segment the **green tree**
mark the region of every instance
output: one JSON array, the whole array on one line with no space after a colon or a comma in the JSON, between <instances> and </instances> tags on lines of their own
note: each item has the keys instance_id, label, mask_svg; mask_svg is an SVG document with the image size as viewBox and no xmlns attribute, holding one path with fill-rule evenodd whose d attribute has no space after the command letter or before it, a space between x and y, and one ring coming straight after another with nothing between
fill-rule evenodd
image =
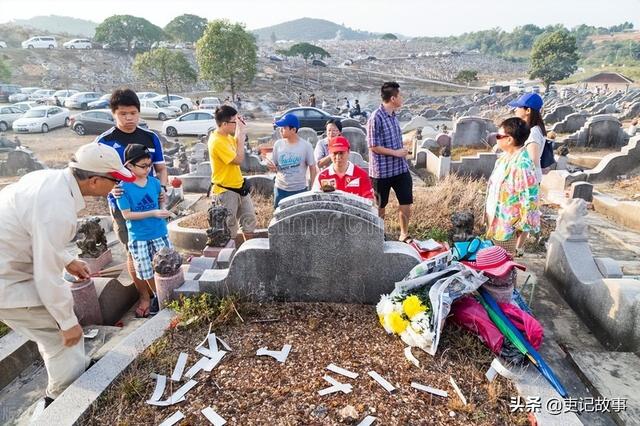
<instances>
[{"instance_id":1,"label":"green tree","mask_svg":"<svg viewBox=\"0 0 640 426\"><path fill-rule=\"evenodd\" d=\"M577 62L579 58L577 53L576 38L566 30L558 30L553 32L544 34L537 38L533 46L531 54L531 61L530 78L540 78L545 86L547 91L552 82L563 79L571 75L577 68Z\"/></svg>"},{"instance_id":2,"label":"green tree","mask_svg":"<svg viewBox=\"0 0 640 426\"><path fill-rule=\"evenodd\" d=\"M207 19L191 14L184 14L174 18L165 26L164 31L176 41L189 42L194 43L201 38L207 25Z\"/></svg>"},{"instance_id":3,"label":"green tree","mask_svg":"<svg viewBox=\"0 0 640 426\"><path fill-rule=\"evenodd\" d=\"M146 19L129 15L113 15L102 22L96 29L94 38L96 42L107 43L114 45L122 43L126 45L126 50L132 50L131 43L133 40L150 44L165 38L165 34L161 28L151 23Z\"/></svg>"},{"instance_id":4,"label":"green tree","mask_svg":"<svg viewBox=\"0 0 640 426\"><path fill-rule=\"evenodd\" d=\"M171 51L165 48L161 48L139 54L135 58L133 68L134 72L138 78L149 81L151 85L164 89L168 98L170 85L180 85L197 82L197 74L183 54L178 51Z\"/></svg>"},{"instance_id":5,"label":"green tree","mask_svg":"<svg viewBox=\"0 0 640 426\"><path fill-rule=\"evenodd\" d=\"M11 77L11 71L8 65L5 64L1 58L0 61L0 81L9 82L9 81Z\"/></svg>"},{"instance_id":6,"label":"green tree","mask_svg":"<svg viewBox=\"0 0 640 426\"><path fill-rule=\"evenodd\" d=\"M381 36L382 41L383 40L396 40L398 39L396 35L391 33L387 33Z\"/></svg>"},{"instance_id":7,"label":"green tree","mask_svg":"<svg viewBox=\"0 0 640 426\"><path fill-rule=\"evenodd\" d=\"M200 70L201 78L212 82L217 91L222 91L229 87L233 98L237 89L252 82L256 74L257 52L256 40L253 35L247 32L242 24L233 24L226 20L216 20L209 23L202 38L196 43L196 55Z\"/></svg>"},{"instance_id":8,"label":"green tree","mask_svg":"<svg viewBox=\"0 0 640 426\"><path fill-rule=\"evenodd\" d=\"M458 73L454 79L454 80L459 82L468 84L479 79L477 77L478 72L474 70L463 70Z\"/></svg>"},{"instance_id":9,"label":"green tree","mask_svg":"<svg viewBox=\"0 0 640 426\"><path fill-rule=\"evenodd\" d=\"M300 56L307 62L311 58L315 59L318 57L323 60L326 57L330 57L330 54L321 47L310 44L310 43L303 42L295 44L288 49L285 53L288 56Z\"/></svg>"}]
</instances>

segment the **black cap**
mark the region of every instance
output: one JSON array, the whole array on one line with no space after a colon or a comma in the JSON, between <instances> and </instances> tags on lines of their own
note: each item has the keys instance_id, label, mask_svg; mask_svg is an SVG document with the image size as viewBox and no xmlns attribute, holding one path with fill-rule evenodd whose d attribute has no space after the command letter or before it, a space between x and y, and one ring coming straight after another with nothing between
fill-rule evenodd
<instances>
[{"instance_id":1,"label":"black cap","mask_svg":"<svg viewBox=\"0 0 640 426\"><path fill-rule=\"evenodd\" d=\"M126 148L124 153L125 157L125 164L134 163L139 159L145 157L152 157L149 151L144 145L138 144L129 144Z\"/></svg>"}]
</instances>

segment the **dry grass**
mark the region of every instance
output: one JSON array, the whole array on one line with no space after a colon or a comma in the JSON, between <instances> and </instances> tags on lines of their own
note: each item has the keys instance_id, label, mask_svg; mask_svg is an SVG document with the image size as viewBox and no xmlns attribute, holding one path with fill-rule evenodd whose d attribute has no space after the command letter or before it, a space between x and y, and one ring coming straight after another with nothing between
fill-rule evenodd
<instances>
[{"instance_id":1,"label":"dry grass","mask_svg":"<svg viewBox=\"0 0 640 426\"><path fill-rule=\"evenodd\" d=\"M486 181L450 175L433 186L425 188L414 187L414 203L412 207L412 215L410 221L409 232L415 238L421 239L432 238L447 234L451 228L450 214L458 211L469 210L473 211L475 216L475 233L481 233L483 212L486 189ZM397 200L392 196L389 204L386 209L385 228L388 235L394 239L399 237L400 229L398 217L398 207Z\"/></svg>"},{"instance_id":2,"label":"dry grass","mask_svg":"<svg viewBox=\"0 0 640 426\"><path fill-rule=\"evenodd\" d=\"M193 378L199 382L186 396L188 401L173 407L154 407L143 403L153 392L155 381L148 376L152 373L170 375L179 353L183 351L189 354L188 368L196 361L194 349L207 332L208 323L168 332L141 355L97 401L83 424L102 425L157 424L178 409L186 415L185 424L207 424L199 411L209 405L231 425L324 425L355 424L367 415L375 415L383 425L523 425L528 423L524 413L509 413L509 399L517 394L513 385L500 377L490 386L483 376L494 356L477 338L453 326L446 326L437 356L432 357L416 349L412 351L422 364L418 369L406 360L403 353L404 345L397 337L387 335L378 323L374 307L363 305L286 303L274 304L244 305L242 323L237 316L213 330L234 348L211 373L201 372ZM322 379L330 362L361 374L353 380L334 375L339 381L353 384L353 393L318 396L317 391L329 385ZM269 358L254 356L260 346L276 348L286 343L292 344L292 350L284 365ZM391 396L365 374L374 369L398 387L398 391ZM412 380L448 391L450 396L445 399L416 391L409 386ZM451 374L471 405L462 406L449 384ZM339 413L349 404L357 413L357 418L346 418ZM182 384L169 382L165 397ZM261 319L277 319L277 322L255 322Z\"/></svg>"},{"instance_id":3,"label":"dry grass","mask_svg":"<svg viewBox=\"0 0 640 426\"><path fill-rule=\"evenodd\" d=\"M478 145L457 146L452 148L451 153L451 160L456 161L460 160L464 156L474 156L481 152L490 152L490 148L483 144ZM436 155L440 154L440 147L434 147L429 150Z\"/></svg>"}]
</instances>

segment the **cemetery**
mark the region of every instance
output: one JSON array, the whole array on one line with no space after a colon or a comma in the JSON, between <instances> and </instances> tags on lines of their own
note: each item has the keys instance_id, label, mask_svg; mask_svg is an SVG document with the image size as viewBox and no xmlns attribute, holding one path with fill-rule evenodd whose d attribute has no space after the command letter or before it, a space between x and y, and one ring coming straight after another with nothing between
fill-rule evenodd
<instances>
[{"instance_id":1,"label":"cemetery","mask_svg":"<svg viewBox=\"0 0 640 426\"><path fill-rule=\"evenodd\" d=\"M474 53L433 53L442 47L418 38L407 42L384 40L323 40L318 45L332 52L326 67L310 66L300 58L273 60L276 45L260 45L257 76L247 89L240 110L251 126L239 167L256 214L255 230L232 236L228 219L231 213L213 192L208 136L166 138L157 129L169 175L166 198L168 238L172 245L154 254L152 264L159 313L146 317L137 315L138 291L127 267L127 251L119 241L105 200L91 202L78 219L76 236L64 249L87 264L91 276L83 280L65 272L91 366L45 409L42 398L49 377L35 343L0 323L0 423L13 425L132 424L323 424L591 425L640 424L640 260L640 136L631 123L640 113L640 89L636 86L607 90L572 85L543 92L543 117L554 160L539 182L540 233L529 235L522 254L486 239L485 206L490 195L489 182L502 157L499 128L520 94L452 82L461 69L478 69L483 76L507 80L526 74L526 64ZM334 106L336 98L357 98L368 113L379 106L379 83L390 74L401 81L405 102L396 112L414 190L408 240L403 238L399 214L402 210L393 196L382 218L375 201L332 188L305 191L286 197L274 208L275 173L269 170L275 142L282 137L271 120L274 114L299 105L293 94L311 92ZM0 177L4 186L35 170L63 168L66 163L45 148L42 139L0 133ZM368 125L344 117L342 134L349 144L349 162L367 171L376 158L368 143ZM132 78L131 74L108 71L98 77L90 73L82 76L105 90ZM56 66L20 75L24 82L53 78L61 72ZM296 133L314 147L328 135L304 126ZM603 410L572 409L588 400L607 404ZM204 94L208 87L197 81L189 89ZM94 140L74 135L71 147ZM123 57L116 64L128 70L131 64Z\"/></svg>"}]
</instances>

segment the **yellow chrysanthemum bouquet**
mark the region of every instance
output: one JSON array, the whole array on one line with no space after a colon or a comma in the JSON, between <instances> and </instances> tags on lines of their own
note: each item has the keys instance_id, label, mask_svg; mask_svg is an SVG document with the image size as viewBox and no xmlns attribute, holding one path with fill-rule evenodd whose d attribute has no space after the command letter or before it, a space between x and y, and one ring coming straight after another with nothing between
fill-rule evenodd
<instances>
[{"instance_id":1,"label":"yellow chrysanthemum bouquet","mask_svg":"<svg viewBox=\"0 0 640 426\"><path fill-rule=\"evenodd\" d=\"M426 351L431 345L433 338L431 319L431 307L428 292L421 292L402 295L383 295L376 308L379 320L381 324L388 333L399 335L403 342L410 346L418 347Z\"/></svg>"}]
</instances>

